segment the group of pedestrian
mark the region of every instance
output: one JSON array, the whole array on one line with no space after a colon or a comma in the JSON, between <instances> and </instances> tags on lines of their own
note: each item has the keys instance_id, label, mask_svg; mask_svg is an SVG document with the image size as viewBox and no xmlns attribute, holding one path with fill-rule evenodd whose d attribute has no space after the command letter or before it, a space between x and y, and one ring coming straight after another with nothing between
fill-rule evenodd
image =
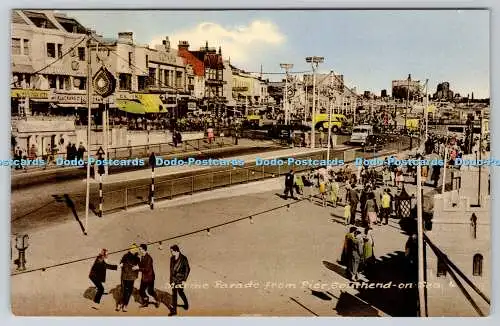
<instances>
[{"instance_id":1,"label":"group of pedestrian","mask_svg":"<svg viewBox=\"0 0 500 326\"><path fill-rule=\"evenodd\" d=\"M128 251L121 259L119 265L107 263L108 253L107 249L102 249L96 258L92 266L89 274L89 278L95 286L97 291L93 300L94 304L93 308L98 309L103 294L105 293L103 283L106 283L106 271L121 269L121 286L120 297L116 304L116 311L127 312L127 308L134 289L134 284L141 274L139 290L140 301L141 307L147 307L150 303L149 297L154 298L152 304L158 309L160 305L160 301L157 293L155 289L155 275L153 261L146 244L142 244L139 246L132 244ZM183 308L188 311L189 304L184 291L184 284L189 276L190 270L189 263L187 257L183 255L177 245L170 246L171 253L170 264L170 283L172 290L172 301L169 316L177 315L177 297L180 296L184 303Z\"/></svg>"},{"instance_id":2,"label":"group of pedestrian","mask_svg":"<svg viewBox=\"0 0 500 326\"><path fill-rule=\"evenodd\" d=\"M85 146L84 148L83 142L80 142L78 149L75 144L73 144L70 141L66 147L66 159L69 160L77 159L78 160L83 160L84 154L86 151Z\"/></svg>"},{"instance_id":3,"label":"group of pedestrian","mask_svg":"<svg viewBox=\"0 0 500 326\"><path fill-rule=\"evenodd\" d=\"M373 272L374 267L376 260L374 250L375 243L373 236L372 229L368 227L363 230L361 230L354 226L351 226L345 236L343 247L339 263L347 267L347 277L352 281L358 281L360 277L359 275L362 271L365 276L370 276Z\"/></svg>"}]
</instances>

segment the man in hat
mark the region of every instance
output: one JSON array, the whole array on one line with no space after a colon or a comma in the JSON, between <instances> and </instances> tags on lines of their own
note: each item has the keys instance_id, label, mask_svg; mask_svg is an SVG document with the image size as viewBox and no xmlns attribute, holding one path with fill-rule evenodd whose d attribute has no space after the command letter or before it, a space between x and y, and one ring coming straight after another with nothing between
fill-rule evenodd
<instances>
[{"instance_id":1,"label":"man in hat","mask_svg":"<svg viewBox=\"0 0 500 326\"><path fill-rule=\"evenodd\" d=\"M139 291L140 296L142 300L142 306L147 307L149 303L149 298L146 292L153 297L154 301L155 300L154 304L158 309L159 305L158 298L154 288L155 276L153 265L153 261L152 257L148 253L146 244L141 244L139 248L139 254L141 258L139 265L139 270L141 273L141 281Z\"/></svg>"},{"instance_id":2,"label":"man in hat","mask_svg":"<svg viewBox=\"0 0 500 326\"><path fill-rule=\"evenodd\" d=\"M172 297L173 295L171 313L170 311L169 316L173 316L177 315L177 296L179 295L182 299L184 303L183 307L186 311L190 307L186 296L184 292L184 283L187 279L190 272L190 268L187 257L182 254L181 253L179 248L176 244L170 247L172 256L170 262L170 283L172 287Z\"/></svg>"}]
</instances>

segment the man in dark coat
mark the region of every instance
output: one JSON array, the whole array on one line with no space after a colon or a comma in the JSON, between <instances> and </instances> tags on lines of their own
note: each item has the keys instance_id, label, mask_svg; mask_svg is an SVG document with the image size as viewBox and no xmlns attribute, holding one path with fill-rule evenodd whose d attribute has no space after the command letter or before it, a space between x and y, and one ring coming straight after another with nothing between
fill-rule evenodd
<instances>
[{"instance_id":1,"label":"man in dark coat","mask_svg":"<svg viewBox=\"0 0 500 326\"><path fill-rule=\"evenodd\" d=\"M172 256L170 260L170 283L172 287L172 297L173 295L171 313L170 311L169 316L177 315L177 296L179 295L182 299L184 303L184 309L188 311L189 305L188 301L184 292L184 283L187 279L190 272L190 268L187 257L180 253L180 249L176 244L170 247Z\"/></svg>"},{"instance_id":2,"label":"man in dark coat","mask_svg":"<svg viewBox=\"0 0 500 326\"><path fill-rule=\"evenodd\" d=\"M294 196L293 190L294 184L294 172L292 168L285 176L285 188L284 193L285 199L288 199L288 194L290 194L293 199L295 199Z\"/></svg>"},{"instance_id":3,"label":"man in dark coat","mask_svg":"<svg viewBox=\"0 0 500 326\"><path fill-rule=\"evenodd\" d=\"M141 273L141 281L139 291L140 296L142 300L142 306L147 307L149 303L149 298L146 292L153 297L155 301L154 304L158 309L159 305L158 298L154 288L155 276L153 265L153 260L147 251L147 244L141 244L139 248L141 259L139 266L139 270Z\"/></svg>"},{"instance_id":4,"label":"man in dark coat","mask_svg":"<svg viewBox=\"0 0 500 326\"><path fill-rule=\"evenodd\" d=\"M122 310L123 312L127 312L127 307L134 288L134 282L138 277L139 265L140 259L138 255L138 248L134 243L130 249L122 258L120 263L122 270L121 277L122 297L120 302L117 306L116 311Z\"/></svg>"},{"instance_id":5,"label":"man in dark coat","mask_svg":"<svg viewBox=\"0 0 500 326\"><path fill-rule=\"evenodd\" d=\"M97 291L93 301L98 305L104 292L104 288L102 283L105 283L106 279L106 270L108 269L113 270L117 270L117 265L108 264L106 261L107 255L107 249L102 249L100 254L98 255L91 268L89 275L89 279L93 282L96 287ZM98 309L97 306L93 306L94 309Z\"/></svg>"},{"instance_id":6,"label":"man in dark coat","mask_svg":"<svg viewBox=\"0 0 500 326\"><path fill-rule=\"evenodd\" d=\"M349 224L353 225L355 224L357 207L359 202L359 196L357 191L354 186L350 188L348 193L348 197L351 208L351 219L349 223Z\"/></svg>"}]
</instances>

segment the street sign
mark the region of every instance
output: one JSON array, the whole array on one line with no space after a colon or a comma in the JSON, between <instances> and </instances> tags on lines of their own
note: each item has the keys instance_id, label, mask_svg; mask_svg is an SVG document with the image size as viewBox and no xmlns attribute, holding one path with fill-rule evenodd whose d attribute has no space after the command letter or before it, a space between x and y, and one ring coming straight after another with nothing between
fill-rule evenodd
<instances>
[{"instance_id":1,"label":"street sign","mask_svg":"<svg viewBox=\"0 0 500 326\"><path fill-rule=\"evenodd\" d=\"M100 146L97 152L97 155L104 155L104 151L102 147L103 146Z\"/></svg>"}]
</instances>

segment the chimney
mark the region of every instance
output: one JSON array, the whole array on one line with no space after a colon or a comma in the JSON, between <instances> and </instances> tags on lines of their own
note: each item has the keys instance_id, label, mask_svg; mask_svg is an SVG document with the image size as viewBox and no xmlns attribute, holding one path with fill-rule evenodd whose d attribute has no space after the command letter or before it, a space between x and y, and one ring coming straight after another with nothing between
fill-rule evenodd
<instances>
[{"instance_id":1,"label":"chimney","mask_svg":"<svg viewBox=\"0 0 500 326\"><path fill-rule=\"evenodd\" d=\"M178 50L185 49L183 50L188 50L190 45L188 41L179 41L178 48Z\"/></svg>"},{"instance_id":2,"label":"chimney","mask_svg":"<svg viewBox=\"0 0 500 326\"><path fill-rule=\"evenodd\" d=\"M118 35L118 40L120 43L133 44L133 32L119 32Z\"/></svg>"}]
</instances>

